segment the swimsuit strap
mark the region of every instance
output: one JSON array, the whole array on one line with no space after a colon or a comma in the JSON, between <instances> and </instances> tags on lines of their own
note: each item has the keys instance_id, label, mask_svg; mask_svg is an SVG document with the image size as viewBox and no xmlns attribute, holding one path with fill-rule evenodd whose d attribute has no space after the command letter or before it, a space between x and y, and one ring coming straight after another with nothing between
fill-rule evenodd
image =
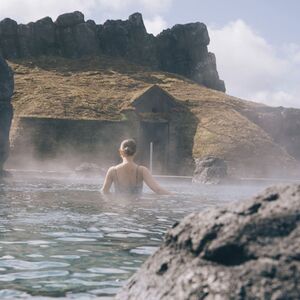
<instances>
[{"instance_id":1,"label":"swimsuit strap","mask_svg":"<svg viewBox=\"0 0 300 300\"><path fill-rule=\"evenodd\" d=\"M136 188L142 188L143 184L143 180L141 176L140 177L139 168L140 170L139 166L140 168L139 164L137 167L136 176Z\"/></svg>"},{"instance_id":2,"label":"swimsuit strap","mask_svg":"<svg viewBox=\"0 0 300 300\"><path fill-rule=\"evenodd\" d=\"M139 167L137 164L136 173L136 186L138 186L138 181L139 171Z\"/></svg>"}]
</instances>

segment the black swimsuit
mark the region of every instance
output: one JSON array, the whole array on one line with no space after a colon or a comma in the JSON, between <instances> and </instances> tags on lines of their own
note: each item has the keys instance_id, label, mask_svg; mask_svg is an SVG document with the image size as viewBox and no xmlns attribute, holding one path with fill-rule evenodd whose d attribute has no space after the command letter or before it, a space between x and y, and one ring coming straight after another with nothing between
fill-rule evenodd
<instances>
[{"instance_id":1,"label":"black swimsuit","mask_svg":"<svg viewBox=\"0 0 300 300\"><path fill-rule=\"evenodd\" d=\"M114 169L115 177L114 184L115 192L118 194L137 195L141 194L143 189L143 181L141 180L139 180L139 166L137 166L136 171L136 180L135 185L131 186L127 186L121 185L118 179L117 171L116 168Z\"/></svg>"}]
</instances>

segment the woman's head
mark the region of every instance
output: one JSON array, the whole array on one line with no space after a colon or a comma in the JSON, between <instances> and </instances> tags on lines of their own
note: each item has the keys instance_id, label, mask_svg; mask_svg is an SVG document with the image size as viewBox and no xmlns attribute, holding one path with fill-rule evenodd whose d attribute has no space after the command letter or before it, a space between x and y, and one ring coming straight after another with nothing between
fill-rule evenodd
<instances>
[{"instance_id":1,"label":"woman's head","mask_svg":"<svg viewBox=\"0 0 300 300\"><path fill-rule=\"evenodd\" d=\"M136 152L136 142L132 139L127 139L123 141L120 146L120 154L123 156L133 156Z\"/></svg>"}]
</instances>

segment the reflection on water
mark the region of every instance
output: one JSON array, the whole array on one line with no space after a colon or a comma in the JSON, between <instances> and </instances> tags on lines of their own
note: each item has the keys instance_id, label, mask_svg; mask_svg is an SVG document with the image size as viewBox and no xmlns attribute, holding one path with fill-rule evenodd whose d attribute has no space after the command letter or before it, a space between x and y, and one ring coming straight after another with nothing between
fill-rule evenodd
<instances>
[{"instance_id":1,"label":"reflection on water","mask_svg":"<svg viewBox=\"0 0 300 300\"><path fill-rule=\"evenodd\" d=\"M147 191L141 199L103 199L98 191L103 179L79 179L67 174L54 174L50 177L43 174L26 176L15 173L13 177L0 184L0 299L16 299L31 298L35 296L76 298L77 299L92 299L99 296L108 299L114 295L124 283L138 268L147 257L155 251L161 242L166 231L171 225L189 213L219 204L246 198L263 188L256 186L231 187L211 186L202 187L180 182L166 182L165 186L177 193L171 196L156 196Z\"/></svg>"}]
</instances>

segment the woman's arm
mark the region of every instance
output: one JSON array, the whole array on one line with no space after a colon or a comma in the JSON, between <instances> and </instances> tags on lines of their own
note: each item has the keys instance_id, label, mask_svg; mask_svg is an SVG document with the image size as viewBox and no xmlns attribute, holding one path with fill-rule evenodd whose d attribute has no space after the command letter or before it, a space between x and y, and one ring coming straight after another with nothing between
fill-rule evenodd
<instances>
[{"instance_id":1,"label":"woman's arm","mask_svg":"<svg viewBox=\"0 0 300 300\"><path fill-rule=\"evenodd\" d=\"M101 189L101 192L104 194L108 194L110 193L110 189L113 181L113 167L111 167L107 172L103 185Z\"/></svg>"},{"instance_id":2,"label":"woman's arm","mask_svg":"<svg viewBox=\"0 0 300 300\"><path fill-rule=\"evenodd\" d=\"M144 180L148 187L156 193L162 195L167 195L171 194L171 193L159 185L155 179L154 179L149 170L145 167L141 167L142 169L143 180Z\"/></svg>"}]
</instances>

